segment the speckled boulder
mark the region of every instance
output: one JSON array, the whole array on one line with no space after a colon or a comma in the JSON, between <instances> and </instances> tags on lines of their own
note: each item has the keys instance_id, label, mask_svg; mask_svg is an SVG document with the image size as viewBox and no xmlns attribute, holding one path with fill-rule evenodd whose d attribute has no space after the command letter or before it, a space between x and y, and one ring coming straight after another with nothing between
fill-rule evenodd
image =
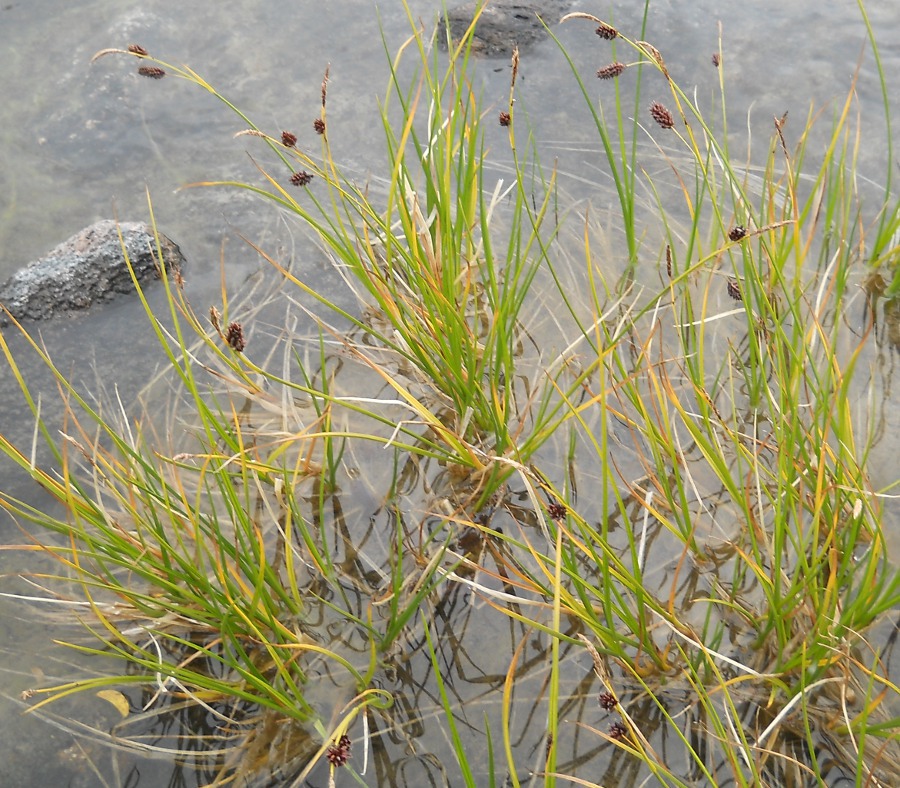
<instances>
[{"instance_id":1,"label":"speckled boulder","mask_svg":"<svg viewBox=\"0 0 900 788\"><path fill-rule=\"evenodd\" d=\"M547 36L545 25L555 25L571 6L571 0L496 0L487 5L476 23L472 46L476 53L489 57L507 56L517 47L524 49ZM439 39L442 46L446 43L445 29L449 29L451 39L458 42L471 24L479 4L473 1L447 10L443 20L445 30L440 31Z\"/></svg>"},{"instance_id":2,"label":"speckled boulder","mask_svg":"<svg viewBox=\"0 0 900 788\"><path fill-rule=\"evenodd\" d=\"M0 289L0 302L15 319L45 320L59 314L85 309L98 302L108 301L117 295L134 292L134 285L123 255L122 240L139 282L159 276L156 243L152 228L144 223L117 223L111 220L103 220L88 227L61 244L44 257L20 269ZM180 270L185 261L177 245L160 234L159 240L164 262L169 270ZM1 313L0 325L7 325L6 313Z\"/></svg>"}]
</instances>

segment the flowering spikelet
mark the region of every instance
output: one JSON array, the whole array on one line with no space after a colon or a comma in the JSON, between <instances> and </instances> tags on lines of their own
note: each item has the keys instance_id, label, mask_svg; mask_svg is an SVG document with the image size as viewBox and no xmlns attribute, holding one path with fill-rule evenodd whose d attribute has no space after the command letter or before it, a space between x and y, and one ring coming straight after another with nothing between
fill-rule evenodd
<instances>
[{"instance_id":1,"label":"flowering spikelet","mask_svg":"<svg viewBox=\"0 0 900 788\"><path fill-rule=\"evenodd\" d=\"M162 68L153 66L142 66L138 68L138 74L153 79L160 79L164 77L166 73Z\"/></svg>"},{"instance_id":2,"label":"flowering spikelet","mask_svg":"<svg viewBox=\"0 0 900 788\"><path fill-rule=\"evenodd\" d=\"M128 45L127 49L130 53L144 57L148 56L148 51L140 45L135 43L133 43Z\"/></svg>"},{"instance_id":3,"label":"flowering spikelet","mask_svg":"<svg viewBox=\"0 0 900 788\"><path fill-rule=\"evenodd\" d=\"M235 322L231 322L228 326L225 336L225 341L231 348L237 352L241 352L245 349L246 344L241 323Z\"/></svg>"},{"instance_id":4,"label":"flowering spikelet","mask_svg":"<svg viewBox=\"0 0 900 788\"><path fill-rule=\"evenodd\" d=\"M615 740L621 740L626 737L628 732L627 729L623 723L618 721L612 723L609 728L609 736Z\"/></svg>"},{"instance_id":5,"label":"flowering spikelet","mask_svg":"<svg viewBox=\"0 0 900 788\"><path fill-rule=\"evenodd\" d=\"M298 171L291 175L290 180L293 185L298 186L307 186L313 178L313 175L305 171Z\"/></svg>"},{"instance_id":6,"label":"flowering spikelet","mask_svg":"<svg viewBox=\"0 0 900 788\"><path fill-rule=\"evenodd\" d=\"M730 279L727 284L727 291L729 296L734 300L739 301L743 300L742 294L739 282L735 279Z\"/></svg>"},{"instance_id":7,"label":"flowering spikelet","mask_svg":"<svg viewBox=\"0 0 900 788\"><path fill-rule=\"evenodd\" d=\"M728 236L730 240L735 242L740 240L744 238L748 233L747 229L741 225L737 225L729 231Z\"/></svg>"},{"instance_id":8,"label":"flowering spikelet","mask_svg":"<svg viewBox=\"0 0 900 788\"><path fill-rule=\"evenodd\" d=\"M281 139L283 144L287 147L292 147L296 145L297 139L296 135L288 131L282 131Z\"/></svg>"},{"instance_id":9,"label":"flowering spikelet","mask_svg":"<svg viewBox=\"0 0 900 788\"><path fill-rule=\"evenodd\" d=\"M548 504L547 508L548 516L555 521L561 521L566 515L566 509L565 505L557 501L553 501Z\"/></svg>"},{"instance_id":10,"label":"flowering spikelet","mask_svg":"<svg viewBox=\"0 0 900 788\"><path fill-rule=\"evenodd\" d=\"M325 121L320 118L316 118L313 122L313 127L316 133L320 135L324 135L326 128Z\"/></svg>"},{"instance_id":11,"label":"flowering spikelet","mask_svg":"<svg viewBox=\"0 0 900 788\"><path fill-rule=\"evenodd\" d=\"M597 72L597 77L601 79L610 79L618 77L623 73L626 67L624 63L616 61L600 68Z\"/></svg>"},{"instance_id":12,"label":"flowering spikelet","mask_svg":"<svg viewBox=\"0 0 900 788\"><path fill-rule=\"evenodd\" d=\"M618 37L618 31L613 27L601 21L595 32L601 38L605 40L612 40Z\"/></svg>"},{"instance_id":13,"label":"flowering spikelet","mask_svg":"<svg viewBox=\"0 0 900 788\"><path fill-rule=\"evenodd\" d=\"M602 708L607 711L610 711L618 705L618 701L614 694L610 692L604 692L599 697L599 703Z\"/></svg>"},{"instance_id":14,"label":"flowering spikelet","mask_svg":"<svg viewBox=\"0 0 900 788\"><path fill-rule=\"evenodd\" d=\"M499 122L500 126L504 127L508 127L511 121L511 117L510 113L503 111L499 112Z\"/></svg>"},{"instance_id":15,"label":"flowering spikelet","mask_svg":"<svg viewBox=\"0 0 900 788\"><path fill-rule=\"evenodd\" d=\"M720 53L716 52L712 54L711 59L713 66L718 68L721 62L721 57Z\"/></svg>"},{"instance_id":16,"label":"flowering spikelet","mask_svg":"<svg viewBox=\"0 0 900 788\"><path fill-rule=\"evenodd\" d=\"M329 747L326 753L326 757L330 764L337 767L344 766L350 759L351 741L347 735L342 735L339 740L338 744Z\"/></svg>"},{"instance_id":17,"label":"flowering spikelet","mask_svg":"<svg viewBox=\"0 0 900 788\"><path fill-rule=\"evenodd\" d=\"M655 100L650 106L649 110L650 114L660 127L664 129L669 129L673 128L675 124L673 114L661 103Z\"/></svg>"}]
</instances>

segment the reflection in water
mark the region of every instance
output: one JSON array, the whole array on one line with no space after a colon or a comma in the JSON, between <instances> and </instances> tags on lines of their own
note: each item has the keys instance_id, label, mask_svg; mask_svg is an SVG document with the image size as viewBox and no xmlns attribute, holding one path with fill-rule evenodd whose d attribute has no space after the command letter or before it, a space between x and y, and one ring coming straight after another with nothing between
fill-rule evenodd
<instances>
[{"instance_id":1,"label":"reflection in water","mask_svg":"<svg viewBox=\"0 0 900 788\"><path fill-rule=\"evenodd\" d=\"M891 350L896 353L900 350L900 298L894 298L885 302L883 308L884 336L884 340Z\"/></svg>"}]
</instances>

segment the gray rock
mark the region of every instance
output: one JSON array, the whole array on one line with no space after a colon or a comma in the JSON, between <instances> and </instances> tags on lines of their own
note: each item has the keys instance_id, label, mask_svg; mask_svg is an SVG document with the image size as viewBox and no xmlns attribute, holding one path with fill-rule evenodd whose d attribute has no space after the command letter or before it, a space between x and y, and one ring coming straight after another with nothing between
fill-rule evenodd
<instances>
[{"instance_id":1,"label":"gray rock","mask_svg":"<svg viewBox=\"0 0 900 788\"><path fill-rule=\"evenodd\" d=\"M497 0L486 7L479 18L473 36L473 49L476 53L490 57L508 56L517 47L524 49L547 36L544 24L555 25L571 6L571 0ZM458 41L472 23L478 4L473 1L448 10L444 17L444 25L453 41ZM443 29L439 35L441 45L446 44L446 36Z\"/></svg>"},{"instance_id":2,"label":"gray rock","mask_svg":"<svg viewBox=\"0 0 900 788\"><path fill-rule=\"evenodd\" d=\"M156 243L152 228L144 223L117 223L111 220L103 220L88 227L61 244L44 257L20 269L0 289L0 303L17 319L45 320L57 314L86 309L96 302L108 301L117 295L134 292L134 285L126 264L119 235L120 229L129 260L140 282L159 276ZM160 234L160 246L168 271L182 270L184 259L177 245ZM0 314L0 325L6 325L8 321L5 314Z\"/></svg>"}]
</instances>

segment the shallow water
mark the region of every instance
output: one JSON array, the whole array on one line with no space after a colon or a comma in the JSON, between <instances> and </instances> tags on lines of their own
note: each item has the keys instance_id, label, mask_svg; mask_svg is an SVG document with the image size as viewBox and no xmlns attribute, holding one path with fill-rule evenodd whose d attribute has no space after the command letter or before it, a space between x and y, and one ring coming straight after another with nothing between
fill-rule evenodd
<instances>
[{"instance_id":1,"label":"shallow water","mask_svg":"<svg viewBox=\"0 0 900 788\"><path fill-rule=\"evenodd\" d=\"M332 0L326 4L226 0L218 3L18 1L0 7L0 279L99 218L147 219L147 189L161 229L179 243L188 260L188 291L197 305L219 302L221 260L230 291L237 296L249 289L246 278L265 266L238 236L245 235L303 266L323 288L335 285L333 274L313 247L270 209L236 192L177 188L196 179L254 178L252 140L232 138L242 125L219 104L188 85L167 79L155 82L137 77L131 61L111 57L89 64L95 51L137 42L164 59L192 65L264 128L294 130L308 147L317 144L310 123L317 114L322 73L330 62L329 115L337 157L361 180L381 174L384 162L375 102L386 90L388 73L378 17L391 52L403 41L409 26L397 0L374 6L354 0ZM717 48L719 19L723 26L723 53L734 145L746 145L749 124L754 158L765 153L774 117L788 111L800 128L810 106L846 95L866 37L855 2L759 2L730 11L709 0L688 4L662 1L652 4L648 35L684 86L696 84L699 97L714 94L718 78L709 57ZM0 744L0 783L14 785L99 785L88 763L95 758L107 780L144 788L171 784L174 769L164 762L122 760L115 768L109 753L81 753L68 735L20 713L18 694L46 676L62 676L93 669L48 645L54 629L23 619L23 608L3 606L2 646L6 671ZM590 198L600 209L613 199L583 107L566 79L566 65L551 41L522 54L521 94L547 158L558 157L562 187L577 199ZM85 316L40 327L54 355L92 387L101 383L130 402L160 359L136 301L122 301ZM896 480L896 447L900 432L892 380L896 353L887 340L873 344L866 362L875 385L874 411L883 431L870 466L878 489ZM860 173L876 181L884 175L883 118L870 54L861 61L858 97L868 142L861 150ZM900 73L900 44L887 33L900 29L900 4L883 0L869 6L888 74ZM508 652L495 665L471 645L467 654L447 654L448 672L482 675L487 686L502 680ZM0 376L0 429L28 440L29 430L10 376ZM481 62L478 72L485 103L504 106L510 72L505 59ZM400 675L393 690L411 698L404 732L417 729L427 677ZM572 25L555 29L577 62L592 62L596 45ZM422 785L434 761L412 759L394 767L403 785ZM448 599L441 612L448 634L465 627L465 601ZM612 18L621 28L636 29L640 12L630 3L616 4ZM100 701L84 701L77 712L101 724L110 712ZM441 4L421 0L410 5L428 23ZM31 497L32 490L11 472L3 485ZM585 667L577 656L570 685L575 698ZM573 8L603 15L607 4L573 3ZM16 529L3 521L3 541L21 541ZM513 648L519 634L511 626L506 638ZM888 510L888 523L898 524L896 509ZM538 668L529 680L538 686L543 677ZM853 314L861 321L861 300Z\"/></svg>"}]
</instances>

